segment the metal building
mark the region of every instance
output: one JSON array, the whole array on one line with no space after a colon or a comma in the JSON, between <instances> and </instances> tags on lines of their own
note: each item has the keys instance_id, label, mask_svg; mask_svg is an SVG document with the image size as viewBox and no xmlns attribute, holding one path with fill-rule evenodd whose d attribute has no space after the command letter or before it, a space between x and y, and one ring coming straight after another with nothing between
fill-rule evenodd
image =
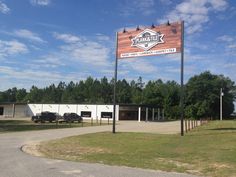
<instances>
[{"instance_id":1,"label":"metal building","mask_svg":"<svg viewBox=\"0 0 236 177\"><path fill-rule=\"evenodd\" d=\"M113 105L91 104L37 104L15 103L0 103L0 117L8 118L17 117L29 117L45 111L55 112L62 116L64 113L71 112L76 113L80 115L85 119L113 119ZM121 105L116 105L116 120L125 120L148 121L153 121L157 120L164 119L164 112L159 109L159 108L147 105L123 104L119 104Z\"/></svg>"}]
</instances>

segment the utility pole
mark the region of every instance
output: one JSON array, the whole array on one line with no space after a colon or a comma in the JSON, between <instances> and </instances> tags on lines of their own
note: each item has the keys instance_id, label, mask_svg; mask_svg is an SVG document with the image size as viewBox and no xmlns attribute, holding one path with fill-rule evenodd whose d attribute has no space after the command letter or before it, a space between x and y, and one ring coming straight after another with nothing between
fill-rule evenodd
<instances>
[{"instance_id":1,"label":"utility pole","mask_svg":"<svg viewBox=\"0 0 236 177\"><path fill-rule=\"evenodd\" d=\"M223 111L222 106L223 108L222 103L223 99L222 101L224 94L222 91L222 87L220 90L220 119L222 122L222 113Z\"/></svg>"}]
</instances>

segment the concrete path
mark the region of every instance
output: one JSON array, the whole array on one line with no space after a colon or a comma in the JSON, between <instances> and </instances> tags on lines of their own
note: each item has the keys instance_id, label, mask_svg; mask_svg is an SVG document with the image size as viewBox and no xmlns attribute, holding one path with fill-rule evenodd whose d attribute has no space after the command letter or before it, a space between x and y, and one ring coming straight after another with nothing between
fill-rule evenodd
<instances>
[{"instance_id":1,"label":"concrete path","mask_svg":"<svg viewBox=\"0 0 236 177\"><path fill-rule=\"evenodd\" d=\"M80 128L62 129L50 130L34 131L26 132L10 133L0 134L0 177L193 177L193 175L182 174L176 173L169 173L165 172L132 168L124 167L110 166L99 164L78 163L60 160L55 160L32 156L21 151L21 147L26 144L42 141L60 138L75 135L80 135L90 133L100 132L107 131L111 131L111 126L99 126L95 127L88 127ZM117 126L117 130L128 131L127 129L134 128L141 130L137 125L130 123L132 122L123 123ZM144 126L147 132L148 128L146 126L151 123L146 123L146 125L142 125L142 123L138 126ZM154 130L151 132L155 132Z\"/></svg>"}]
</instances>

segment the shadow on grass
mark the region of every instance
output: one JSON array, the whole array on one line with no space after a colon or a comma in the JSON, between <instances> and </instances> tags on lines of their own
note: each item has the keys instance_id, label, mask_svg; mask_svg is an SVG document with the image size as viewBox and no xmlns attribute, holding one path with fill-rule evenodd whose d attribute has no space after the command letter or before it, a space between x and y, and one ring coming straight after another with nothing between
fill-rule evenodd
<instances>
[{"instance_id":1,"label":"shadow on grass","mask_svg":"<svg viewBox=\"0 0 236 177\"><path fill-rule=\"evenodd\" d=\"M153 120L147 120L150 122L174 122L179 120L157 120L151 121ZM146 120L141 120L144 121Z\"/></svg>"},{"instance_id":2,"label":"shadow on grass","mask_svg":"<svg viewBox=\"0 0 236 177\"><path fill-rule=\"evenodd\" d=\"M80 123L76 123L68 124L62 123L56 124L55 122L51 123L35 123L30 121L24 120L0 120L0 133L13 132L18 131L22 131L39 130L53 129L62 128L67 128L80 127L84 126Z\"/></svg>"},{"instance_id":3,"label":"shadow on grass","mask_svg":"<svg viewBox=\"0 0 236 177\"><path fill-rule=\"evenodd\" d=\"M216 128L212 129L207 129L209 130L222 131L228 131L226 130L236 131L236 128Z\"/></svg>"}]
</instances>

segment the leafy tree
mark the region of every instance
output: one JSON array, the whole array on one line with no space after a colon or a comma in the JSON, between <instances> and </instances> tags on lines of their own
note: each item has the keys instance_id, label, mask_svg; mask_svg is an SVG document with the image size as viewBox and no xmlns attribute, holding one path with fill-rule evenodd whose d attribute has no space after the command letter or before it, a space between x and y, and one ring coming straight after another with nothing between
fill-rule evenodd
<instances>
[{"instance_id":1,"label":"leafy tree","mask_svg":"<svg viewBox=\"0 0 236 177\"><path fill-rule=\"evenodd\" d=\"M16 93L16 102L23 102L24 100L27 95L27 93L26 89L22 88L23 89L18 89Z\"/></svg>"},{"instance_id":2,"label":"leafy tree","mask_svg":"<svg viewBox=\"0 0 236 177\"><path fill-rule=\"evenodd\" d=\"M100 92L101 90L100 98L102 103L112 103L113 95L113 87L112 87L110 83L109 85L108 79L105 77L103 77L100 82L101 82L101 88Z\"/></svg>"},{"instance_id":3,"label":"leafy tree","mask_svg":"<svg viewBox=\"0 0 236 177\"><path fill-rule=\"evenodd\" d=\"M32 86L29 93L27 95L24 100L24 102L37 103L41 103L42 101L43 94L43 90L36 87L37 86Z\"/></svg>"},{"instance_id":4,"label":"leafy tree","mask_svg":"<svg viewBox=\"0 0 236 177\"><path fill-rule=\"evenodd\" d=\"M131 91L131 102L137 104L143 104L144 100L143 98L143 94L144 84L146 84L142 81L142 77L139 77L136 83L133 79L130 83Z\"/></svg>"},{"instance_id":5,"label":"leafy tree","mask_svg":"<svg viewBox=\"0 0 236 177\"><path fill-rule=\"evenodd\" d=\"M128 82L124 79L121 82L120 79L117 83L117 102L120 103L131 103L131 95L130 86Z\"/></svg>"},{"instance_id":6,"label":"leafy tree","mask_svg":"<svg viewBox=\"0 0 236 177\"><path fill-rule=\"evenodd\" d=\"M228 117L234 110L233 102L235 98L235 87L234 82L229 79L230 78L225 77L222 75L214 75L212 74L208 71L204 72L199 75L192 77L188 82L186 86L186 104L187 108L186 115L196 118L204 117L219 118L219 108L220 92L220 88L223 88L224 92L223 104L224 110L224 117Z\"/></svg>"}]
</instances>

